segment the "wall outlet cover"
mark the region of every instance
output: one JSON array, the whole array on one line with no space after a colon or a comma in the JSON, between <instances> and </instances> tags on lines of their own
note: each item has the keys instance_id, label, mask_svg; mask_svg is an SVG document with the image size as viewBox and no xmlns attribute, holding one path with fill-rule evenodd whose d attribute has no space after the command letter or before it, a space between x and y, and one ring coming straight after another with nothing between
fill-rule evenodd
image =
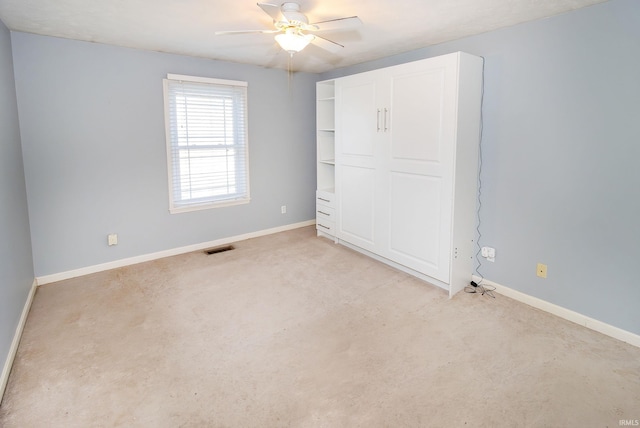
<instances>
[{"instance_id":1,"label":"wall outlet cover","mask_svg":"<svg viewBox=\"0 0 640 428\"><path fill-rule=\"evenodd\" d=\"M536 271L537 276L543 278L547 278L547 265L540 263L538 263L537 266L537 273Z\"/></svg>"},{"instance_id":2,"label":"wall outlet cover","mask_svg":"<svg viewBox=\"0 0 640 428\"><path fill-rule=\"evenodd\" d=\"M110 246L117 245L118 243L118 238L117 234L109 234L108 237L108 245Z\"/></svg>"}]
</instances>

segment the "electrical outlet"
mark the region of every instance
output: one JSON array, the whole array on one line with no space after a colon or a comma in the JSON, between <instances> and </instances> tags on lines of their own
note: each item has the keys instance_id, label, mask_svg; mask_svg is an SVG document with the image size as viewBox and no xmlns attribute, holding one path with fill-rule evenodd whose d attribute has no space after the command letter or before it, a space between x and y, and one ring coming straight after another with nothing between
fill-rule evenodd
<instances>
[{"instance_id":1,"label":"electrical outlet","mask_svg":"<svg viewBox=\"0 0 640 428\"><path fill-rule=\"evenodd\" d=\"M109 234L108 237L108 244L109 246L113 246L118 244L118 238L117 234Z\"/></svg>"},{"instance_id":2,"label":"electrical outlet","mask_svg":"<svg viewBox=\"0 0 640 428\"><path fill-rule=\"evenodd\" d=\"M547 278L547 265L540 263L538 263L537 266L537 273L536 271L537 276L543 278Z\"/></svg>"},{"instance_id":3,"label":"electrical outlet","mask_svg":"<svg viewBox=\"0 0 640 428\"><path fill-rule=\"evenodd\" d=\"M489 261L491 262L495 262L495 255L496 253L495 248L489 247L482 247L481 250L481 255Z\"/></svg>"},{"instance_id":4,"label":"electrical outlet","mask_svg":"<svg viewBox=\"0 0 640 428\"><path fill-rule=\"evenodd\" d=\"M286 205L282 205L284 206L281 206L281 214L286 214L287 210L287 209Z\"/></svg>"}]
</instances>

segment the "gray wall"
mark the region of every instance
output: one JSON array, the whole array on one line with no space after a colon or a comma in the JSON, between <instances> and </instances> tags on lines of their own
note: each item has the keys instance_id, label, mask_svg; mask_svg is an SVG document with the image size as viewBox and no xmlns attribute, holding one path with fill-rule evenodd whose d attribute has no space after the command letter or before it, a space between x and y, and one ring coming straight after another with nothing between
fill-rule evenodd
<instances>
[{"instance_id":1,"label":"gray wall","mask_svg":"<svg viewBox=\"0 0 640 428\"><path fill-rule=\"evenodd\" d=\"M44 275L313 218L314 158L314 75L297 74L289 91L286 73L275 70L17 33L12 35L15 67L36 274ZM485 82L481 243L498 249L496 263L483 262L480 272L492 280L640 335L640 287L636 285L635 265L640 237L639 167L640 143L640 1L614 0L566 14L323 74L324 79L461 50L486 57ZM168 214L161 80L167 72L246 80L249 84L250 145L252 200L251 205L173 215ZM12 226L6 233L24 236L25 216L2 212L0 227ZM2 119L14 124L15 111L4 105L12 96L2 98ZM537 261L549 265L549 277L545 281L534 276ZM121 244L110 248L106 246L106 233L118 232ZM26 292L24 286L10 305L14 315ZM15 127L3 126L1 132L18 139ZM20 192L19 187L3 185L0 194ZM289 215L278 214L281 204L288 204ZM2 37L3 50L9 49L5 30ZM10 162L11 168L2 168L3 175L20 163ZM9 267L12 255L0 262ZM9 180L20 181L19 170Z\"/></svg>"},{"instance_id":2,"label":"gray wall","mask_svg":"<svg viewBox=\"0 0 640 428\"><path fill-rule=\"evenodd\" d=\"M37 277L154 252L294 223L314 218L315 158L314 126L315 114L314 95L316 74L295 73L291 84L286 71L60 39L22 33L13 33L13 48L25 170L34 249L34 264ZM248 81L249 141L251 204L176 214L169 214L162 81L167 73L173 73ZM118 233L119 245L107 247L108 233ZM280 214L280 205L287 205L287 215Z\"/></svg>"},{"instance_id":3,"label":"gray wall","mask_svg":"<svg viewBox=\"0 0 640 428\"><path fill-rule=\"evenodd\" d=\"M4 24L0 20L0 372L4 366L24 306L34 278L26 194L16 99L10 33Z\"/></svg>"},{"instance_id":4,"label":"gray wall","mask_svg":"<svg viewBox=\"0 0 640 428\"><path fill-rule=\"evenodd\" d=\"M570 13L323 74L320 78L325 79L460 50L485 57L485 85L481 223L482 245L496 247L496 263L483 262L480 272L488 279L640 335L640 289L636 264L640 262L640 83L640 3L636 0L615 0ZM536 278L536 262L548 264L548 279Z\"/></svg>"}]
</instances>

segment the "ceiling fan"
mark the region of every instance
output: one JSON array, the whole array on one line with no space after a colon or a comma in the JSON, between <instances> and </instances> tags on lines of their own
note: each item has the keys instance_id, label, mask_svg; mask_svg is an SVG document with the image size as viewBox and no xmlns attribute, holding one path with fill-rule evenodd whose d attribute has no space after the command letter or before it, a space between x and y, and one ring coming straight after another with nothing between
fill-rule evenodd
<instances>
[{"instance_id":1,"label":"ceiling fan","mask_svg":"<svg viewBox=\"0 0 640 428\"><path fill-rule=\"evenodd\" d=\"M267 3L256 3L259 7L273 19L275 29L267 30L216 31L216 35L240 34L253 33L276 34L275 39L281 47L291 55L304 49L310 42L330 51L334 51L345 46L313 33L330 30L341 30L351 28L362 24L361 20L356 16L332 19L313 23L309 23L308 18L300 10L300 4L293 2L284 2L281 6Z\"/></svg>"}]
</instances>

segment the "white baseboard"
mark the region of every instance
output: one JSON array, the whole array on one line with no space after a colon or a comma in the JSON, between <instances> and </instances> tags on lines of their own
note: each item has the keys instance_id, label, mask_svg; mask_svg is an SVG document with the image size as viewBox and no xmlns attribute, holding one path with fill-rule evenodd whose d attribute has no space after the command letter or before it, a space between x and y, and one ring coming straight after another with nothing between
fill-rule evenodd
<instances>
[{"instance_id":1,"label":"white baseboard","mask_svg":"<svg viewBox=\"0 0 640 428\"><path fill-rule=\"evenodd\" d=\"M505 296L552 314L590 329L638 347L640 347L640 335L635 334L579 313L554 304L488 280L483 278L483 283L495 287L498 293ZM480 281L480 277L473 275L473 279L476 283Z\"/></svg>"},{"instance_id":2,"label":"white baseboard","mask_svg":"<svg viewBox=\"0 0 640 428\"><path fill-rule=\"evenodd\" d=\"M17 327L14 336L7 358L4 365L0 379L0 401L1 403L5 391L11 369L19 344L26 321L35 293L38 284L36 279L34 279L26 301Z\"/></svg>"},{"instance_id":3,"label":"white baseboard","mask_svg":"<svg viewBox=\"0 0 640 428\"><path fill-rule=\"evenodd\" d=\"M177 255L231 243L290 230L311 225L315 225L315 219L306 221L234 236L172 249L142 255L100 264L63 272L36 277L38 285L46 284L77 277L108 270Z\"/></svg>"}]
</instances>

